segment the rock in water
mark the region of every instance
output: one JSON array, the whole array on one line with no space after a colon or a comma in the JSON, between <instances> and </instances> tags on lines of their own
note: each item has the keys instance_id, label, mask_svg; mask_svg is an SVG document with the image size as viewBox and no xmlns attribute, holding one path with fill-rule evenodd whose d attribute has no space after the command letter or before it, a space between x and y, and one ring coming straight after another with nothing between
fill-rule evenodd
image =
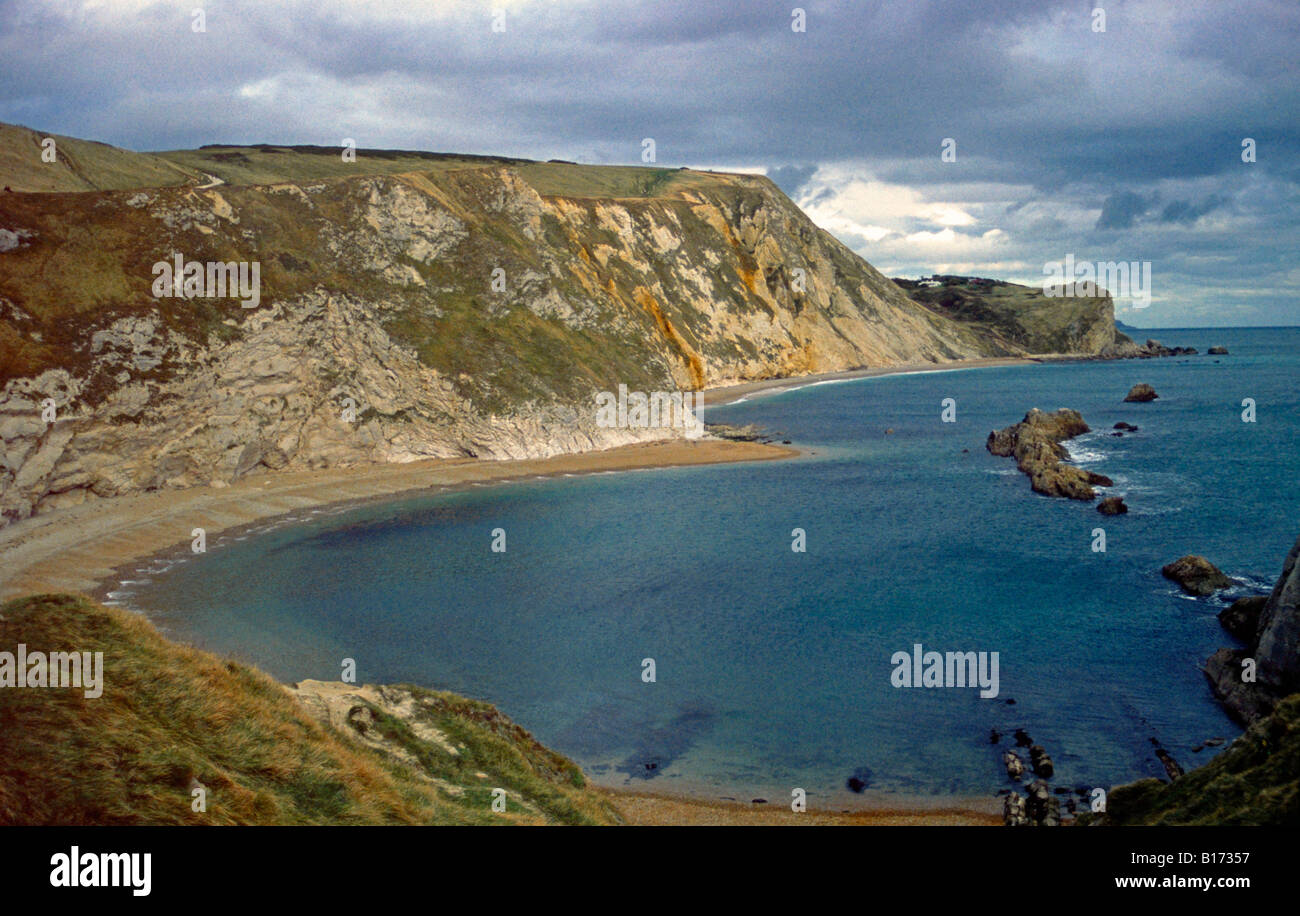
<instances>
[{"instance_id":1,"label":"rock in water","mask_svg":"<svg viewBox=\"0 0 1300 916\"><path fill-rule=\"evenodd\" d=\"M1050 415L1035 408L1029 411L1021 422L990 433L986 441L986 449L993 455L1016 458L1018 468L1030 478L1032 489L1039 494L1085 500L1095 499L1094 485L1110 485L1111 481L1103 476L1063 463L1068 454L1061 442L1089 431L1089 427L1077 411L1063 408Z\"/></svg>"},{"instance_id":2,"label":"rock in water","mask_svg":"<svg viewBox=\"0 0 1300 916\"><path fill-rule=\"evenodd\" d=\"M1253 596L1238 599L1218 614L1218 618L1224 629L1243 642L1253 645L1258 628L1259 618L1269 596Z\"/></svg>"},{"instance_id":3,"label":"rock in water","mask_svg":"<svg viewBox=\"0 0 1300 916\"><path fill-rule=\"evenodd\" d=\"M1016 729L1014 736L1017 747L1029 747L1033 744L1032 740L1023 729Z\"/></svg>"},{"instance_id":4,"label":"rock in water","mask_svg":"<svg viewBox=\"0 0 1300 916\"><path fill-rule=\"evenodd\" d=\"M1045 779L1050 778L1054 775L1054 765L1050 757L1042 746L1037 745L1033 745L1030 749L1031 764L1035 775Z\"/></svg>"},{"instance_id":5,"label":"rock in water","mask_svg":"<svg viewBox=\"0 0 1300 916\"><path fill-rule=\"evenodd\" d=\"M1177 582L1184 591L1190 594L1201 596L1208 596L1221 589L1230 587L1238 583L1226 575L1206 559L1195 555L1187 555L1163 567L1162 574L1167 578Z\"/></svg>"},{"instance_id":6,"label":"rock in water","mask_svg":"<svg viewBox=\"0 0 1300 916\"><path fill-rule=\"evenodd\" d=\"M1058 826L1060 821L1060 801L1052 795L1050 788L1041 778L1033 782L1028 788L1028 796L1026 802L1026 812L1031 822L1041 826Z\"/></svg>"},{"instance_id":7,"label":"rock in water","mask_svg":"<svg viewBox=\"0 0 1300 916\"><path fill-rule=\"evenodd\" d=\"M1146 383L1138 383L1132 387L1127 395L1124 399L1125 402L1149 402L1159 398L1152 386Z\"/></svg>"},{"instance_id":8,"label":"rock in water","mask_svg":"<svg viewBox=\"0 0 1300 916\"><path fill-rule=\"evenodd\" d=\"M1210 355L1228 355L1229 353L1228 348L1221 346L1213 346L1208 349L1207 353Z\"/></svg>"},{"instance_id":9,"label":"rock in water","mask_svg":"<svg viewBox=\"0 0 1300 916\"><path fill-rule=\"evenodd\" d=\"M1162 748L1159 748L1154 752L1163 765L1169 777L1171 782L1183 776L1184 772L1182 768L1170 754Z\"/></svg>"},{"instance_id":10,"label":"rock in water","mask_svg":"<svg viewBox=\"0 0 1300 916\"><path fill-rule=\"evenodd\" d=\"M1135 432L1139 430L1138 426L1121 421L1114 424L1113 429L1131 432Z\"/></svg>"},{"instance_id":11,"label":"rock in water","mask_svg":"<svg viewBox=\"0 0 1300 916\"><path fill-rule=\"evenodd\" d=\"M1128 512L1128 508L1121 497L1108 497L1101 500L1097 507L1097 511L1104 515L1113 515L1124 514Z\"/></svg>"},{"instance_id":12,"label":"rock in water","mask_svg":"<svg viewBox=\"0 0 1300 916\"><path fill-rule=\"evenodd\" d=\"M1029 825L1029 820L1026 815L1025 800L1016 792L1012 792L1004 801L1004 826L1016 827Z\"/></svg>"},{"instance_id":13,"label":"rock in water","mask_svg":"<svg viewBox=\"0 0 1300 916\"><path fill-rule=\"evenodd\" d=\"M1023 775L1025 771L1025 766L1020 756L1013 751L1009 750L1003 754L1003 760L1008 777L1014 780L1019 780Z\"/></svg>"}]
</instances>

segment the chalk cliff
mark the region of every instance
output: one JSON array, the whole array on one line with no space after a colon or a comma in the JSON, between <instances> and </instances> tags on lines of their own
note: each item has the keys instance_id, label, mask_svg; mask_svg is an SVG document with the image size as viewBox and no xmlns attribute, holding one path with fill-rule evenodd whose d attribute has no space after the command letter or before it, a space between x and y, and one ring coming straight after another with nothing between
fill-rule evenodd
<instances>
[{"instance_id":1,"label":"chalk cliff","mask_svg":"<svg viewBox=\"0 0 1300 916\"><path fill-rule=\"evenodd\" d=\"M249 147L153 154L140 174L154 174L159 161L175 162L178 185L69 193L0 192L0 525L68 503L134 491L221 483L278 468L409 461L429 457L538 457L684 434L680 428L607 428L596 420L595 393L694 389L769 377L1028 352L976 322L955 320L917 302L810 220L765 177L361 150L352 165L329 149ZM206 285L179 297L157 295L155 265L176 261L258 266L256 308ZM1058 338L1094 351L1115 340L1112 314L1093 308L1100 326ZM92 172L96 150L85 148L76 175ZM113 156L117 184L130 183L121 156Z\"/></svg>"}]
</instances>

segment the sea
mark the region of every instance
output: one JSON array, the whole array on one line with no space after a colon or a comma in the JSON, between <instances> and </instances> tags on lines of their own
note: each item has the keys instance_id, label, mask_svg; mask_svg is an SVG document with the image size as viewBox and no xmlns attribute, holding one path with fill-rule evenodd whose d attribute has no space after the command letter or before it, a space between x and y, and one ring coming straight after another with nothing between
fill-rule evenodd
<instances>
[{"instance_id":1,"label":"sea","mask_svg":"<svg viewBox=\"0 0 1300 916\"><path fill-rule=\"evenodd\" d=\"M707 421L760 426L801 453L782 461L546 477L293 515L213 539L202 556L181 548L128 570L110 598L147 614L169 637L256 665L280 680L339 679L349 659L360 683L414 683L490 701L552 748L576 760L596 784L670 794L786 804L802 788L811 809L988 799L1011 787L1000 759L1018 728L1051 755L1055 784L1082 793L1164 773L1157 746L1187 769L1206 763L1241 731L1216 704L1201 668L1217 647L1236 644L1215 617L1232 599L1269 591L1300 528L1300 328L1161 329L1165 345L1195 346L1200 355L1145 360L1069 362L948 370L810 384L705 410ZM1038 496L1011 460L985 451L987 433L1016 422L1031 408L1076 408L1093 431L1067 443L1073 462L1111 477L1130 512L1107 518L1086 502ZM942 687L913 684L913 653L978 653L997 666L996 694L945 677ZM1188 596L1160 568L1185 554L1202 554L1241 584L1208 599ZM1154 385L1160 399L1146 404L1122 401L1138 381ZM1113 436L1118 421L1139 431Z\"/></svg>"}]
</instances>

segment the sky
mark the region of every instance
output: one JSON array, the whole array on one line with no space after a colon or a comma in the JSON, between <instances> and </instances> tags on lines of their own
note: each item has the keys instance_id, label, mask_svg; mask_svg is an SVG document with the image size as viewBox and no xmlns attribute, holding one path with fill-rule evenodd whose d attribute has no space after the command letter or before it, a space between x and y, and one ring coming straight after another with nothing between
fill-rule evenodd
<instances>
[{"instance_id":1,"label":"sky","mask_svg":"<svg viewBox=\"0 0 1300 916\"><path fill-rule=\"evenodd\" d=\"M1052 264L1149 261L1150 299L1116 298L1117 318L1138 328L1300 324L1300 2L1296 0L870 0L843 2L555 0L209 0L0 0L0 120L140 150L187 148L210 143L305 143L495 154L596 163L641 164L644 139L654 139L656 165L759 171L771 177L813 220L889 276L971 274L1041 285Z\"/></svg>"}]
</instances>

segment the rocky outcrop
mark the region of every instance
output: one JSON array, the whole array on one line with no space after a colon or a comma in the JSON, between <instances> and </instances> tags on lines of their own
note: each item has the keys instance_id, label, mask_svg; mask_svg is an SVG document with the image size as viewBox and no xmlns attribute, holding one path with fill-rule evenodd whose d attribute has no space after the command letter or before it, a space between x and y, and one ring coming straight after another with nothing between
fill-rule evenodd
<instances>
[{"instance_id":1,"label":"rocky outcrop","mask_svg":"<svg viewBox=\"0 0 1300 916\"><path fill-rule=\"evenodd\" d=\"M1186 593L1200 596L1208 596L1217 591L1237 584L1236 580L1229 577L1203 557L1195 555L1186 555L1171 563L1164 566L1161 571L1164 577L1176 582Z\"/></svg>"},{"instance_id":2,"label":"rocky outcrop","mask_svg":"<svg viewBox=\"0 0 1300 916\"><path fill-rule=\"evenodd\" d=\"M1245 643L1254 644L1258 630L1259 619L1268 599L1267 596L1251 596L1238 599L1218 613L1218 618L1222 627L1233 636Z\"/></svg>"},{"instance_id":3,"label":"rocky outcrop","mask_svg":"<svg viewBox=\"0 0 1300 916\"><path fill-rule=\"evenodd\" d=\"M1242 599L1225 610L1225 626L1246 644L1244 649L1226 648L1218 650L1207 662L1205 671L1215 692L1229 713L1240 722L1249 723L1267 714L1283 697L1300 691L1300 583L1297 559L1300 555L1300 538L1286 557L1282 571L1273 590L1260 607L1250 599ZM1257 607L1259 613L1252 633L1249 627L1249 620Z\"/></svg>"},{"instance_id":4,"label":"rocky outcrop","mask_svg":"<svg viewBox=\"0 0 1300 916\"><path fill-rule=\"evenodd\" d=\"M1014 750L1006 750L1003 755L1003 762L1008 778L1017 781L1025 774L1025 766L1022 758Z\"/></svg>"},{"instance_id":5,"label":"rocky outcrop","mask_svg":"<svg viewBox=\"0 0 1300 916\"><path fill-rule=\"evenodd\" d=\"M1097 511L1104 515L1113 516L1113 515L1126 514L1129 510L1122 497L1113 496L1102 499L1097 506Z\"/></svg>"},{"instance_id":6,"label":"rocky outcrop","mask_svg":"<svg viewBox=\"0 0 1300 916\"><path fill-rule=\"evenodd\" d=\"M1227 348L1222 346L1212 346L1207 351L1207 355L1229 355L1229 352Z\"/></svg>"},{"instance_id":7,"label":"rocky outcrop","mask_svg":"<svg viewBox=\"0 0 1300 916\"><path fill-rule=\"evenodd\" d=\"M1124 399L1125 402L1149 402L1157 399L1158 395L1155 391L1152 386L1146 383L1138 383L1132 387Z\"/></svg>"},{"instance_id":8,"label":"rocky outcrop","mask_svg":"<svg viewBox=\"0 0 1300 916\"><path fill-rule=\"evenodd\" d=\"M1050 414L1033 407L1020 423L990 433L986 441L986 450L995 455L1015 458L1019 469L1029 477L1034 491L1044 495L1086 500L1095 498L1094 486L1109 486L1113 482L1104 476L1063 463L1069 453L1060 443L1090 430L1078 411L1063 408Z\"/></svg>"}]
</instances>

